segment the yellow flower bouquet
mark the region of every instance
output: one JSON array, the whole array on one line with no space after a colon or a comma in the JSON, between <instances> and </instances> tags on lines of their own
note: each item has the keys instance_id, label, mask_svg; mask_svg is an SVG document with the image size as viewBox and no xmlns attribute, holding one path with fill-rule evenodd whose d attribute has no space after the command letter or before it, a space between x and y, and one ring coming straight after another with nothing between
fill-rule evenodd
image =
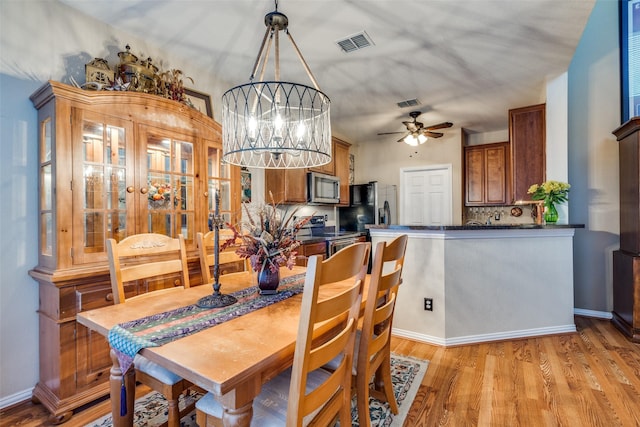
<instances>
[{"instance_id":1,"label":"yellow flower bouquet","mask_svg":"<svg viewBox=\"0 0 640 427\"><path fill-rule=\"evenodd\" d=\"M527 193L530 194L533 200L543 200L545 208L544 217L546 223L555 223L558 219L558 213L554 205L568 201L568 193L571 186L567 183L550 180L540 184L534 184L528 189Z\"/></svg>"},{"instance_id":2,"label":"yellow flower bouquet","mask_svg":"<svg viewBox=\"0 0 640 427\"><path fill-rule=\"evenodd\" d=\"M568 193L570 189L570 184L558 181L549 180L541 184L534 184L528 189L527 193L532 195L532 200L544 200L545 205L550 204L548 203L557 204L568 201Z\"/></svg>"}]
</instances>

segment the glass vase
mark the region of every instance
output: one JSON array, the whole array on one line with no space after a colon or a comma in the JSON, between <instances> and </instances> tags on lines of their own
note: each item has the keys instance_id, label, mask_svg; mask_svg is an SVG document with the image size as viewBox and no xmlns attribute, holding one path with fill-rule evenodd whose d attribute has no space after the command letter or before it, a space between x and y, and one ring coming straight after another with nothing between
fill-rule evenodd
<instances>
[{"instance_id":1,"label":"glass vase","mask_svg":"<svg viewBox=\"0 0 640 427\"><path fill-rule=\"evenodd\" d=\"M279 268L274 272L266 266L265 268L258 272L257 282L260 294L265 295L271 295L276 294L280 279Z\"/></svg>"},{"instance_id":2,"label":"glass vase","mask_svg":"<svg viewBox=\"0 0 640 427\"><path fill-rule=\"evenodd\" d=\"M558 212L553 203L545 203L544 219L546 224L555 224L558 220Z\"/></svg>"}]
</instances>

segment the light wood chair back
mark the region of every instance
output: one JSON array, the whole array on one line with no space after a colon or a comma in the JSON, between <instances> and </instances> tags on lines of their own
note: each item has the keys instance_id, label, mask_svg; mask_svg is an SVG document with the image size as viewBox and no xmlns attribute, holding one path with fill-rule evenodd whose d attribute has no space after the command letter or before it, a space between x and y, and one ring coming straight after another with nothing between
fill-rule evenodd
<instances>
[{"instance_id":1,"label":"light wood chair back","mask_svg":"<svg viewBox=\"0 0 640 427\"><path fill-rule=\"evenodd\" d=\"M172 238L165 235L153 233L145 233L130 236L117 243L114 239L107 239L107 248L113 296L115 305L126 301L124 284L131 281L155 278L166 275L178 273L180 277L180 285L186 288L190 288L186 251L183 236Z\"/></svg>"},{"instance_id":2,"label":"light wood chair back","mask_svg":"<svg viewBox=\"0 0 640 427\"><path fill-rule=\"evenodd\" d=\"M184 288L190 288L186 251L183 235L176 238L172 238L165 235L153 233L144 233L127 237L118 243L113 239L107 239L107 248L113 297L115 304L127 303L124 284L132 281L158 279L162 281L163 276L170 278L176 274L180 276L179 283ZM195 404L191 404L180 411L178 405L179 396L187 390L192 384L170 371L139 355L134 358L134 366L136 370L136 380L163 394L168 402L168 427L179 427L181 417L189 413L195 408ZM146 293L134 297L141 298L153 291L170 291L176 288L158 289L151 285Z\"/></svg>"},{"instance_id":3,"label":"light wood chair back","mask_svg":"<svg viewBox=\"0 0 640 427\"><path fill-rule=\"evenodd\" d=\"M213 279L211 270L214 265L215 255L214 251L215 245L215 231L210 231L206 233L197 232L196 239L200 262L202 277L202 283L205 284L211 283ZM241 242L236 238L236 244L226 248L225 250L219 252L219 265L242 261L242 271L248 271L248 259L244 259L237 255L235 251ZM219 245L222 246L222 244L233 237L233 231L226 229L221 229L219 232Z\"/></svg>"},{"instance_id":4,"label":"light wood chair back","mask_svg":"<svg viewBox=\"0 0 640 427\"><path fill-rule=\"evenodd\" d=\"M340 420L341 425L351 425L351 370L355 345L355 337L360 311L363 290L370 250L370 244L365 242L352 245L341 250L323 262L320 255L311 256L307 269L298 334L290 382L287 415L287 426L301 426L306 417L313 415L313 425L328 425L336 419ZM310 393L306 393L308 376L336 358L341 358L341 363L320 385L315 387ZM321 288L330 283L345 281L352 280L348 289L339 294L324 299L320 298Z\"/></svg>"},{"instance_id":5,"label":"light wood chair back","mask_svg":"<svg viewBox=\"0 0 640 427\"><path fill-rule=\"evenodd\" d=\"M307 267L294 358L292 367L264 384L260 393L253 403L253 416L251 425L263 427L281 426L296 427L311 425L318 426L333 426L338 418L343 426L351 426L351 391L353 356L355 349L355 339L370 251L370 243L355 244L343 249L324 262L321 255L311 256ZM212 393L208 393L196 403L196 422L203 427L217 427L222 425L223 409ZM330 360L338 360L336 370L329 371L322 368ZM340 282L340 291L330 292L333 282ZM281 411L286 406L287 412Z\"/></svg>"},{"instance_id":6,"label":"light wood chair back","mask_svg":"<svg viewBox=\"0 0 640 427\"><path fill-rule=\"evenodd\" d=\"M393 316L396 302L397 293L402 280L401 278L408 237L402 234L389 243L381 242L376 245L368 287L367 296L357 350L357 357L355 365L355 392L357 396L357 403L360 426L371 426L369 408L369 397L373 396L379 400L388 402L391 410L395 415L399 412L391 381L390 357L390 342ZM375 375L372 389L370 386L371 378Z\"/></svg>"}]
</instances>

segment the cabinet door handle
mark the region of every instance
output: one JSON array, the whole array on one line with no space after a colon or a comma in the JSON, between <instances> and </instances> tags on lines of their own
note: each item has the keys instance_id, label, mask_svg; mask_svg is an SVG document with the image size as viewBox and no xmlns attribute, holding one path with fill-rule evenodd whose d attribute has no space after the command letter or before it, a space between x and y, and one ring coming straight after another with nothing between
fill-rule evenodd
<instances>
[{"instance_id":1,"label":"cabinet door handle","mask_svg":"<svg viewBox=\"0 0 640 427\"><path fill-rule=\"evenodd\" d=\"M148 188L144 187L143 186L140 190L141 194L147 194L148 192Z\"/></svg>"},{"instance_id":2,"label":"cabinet door handle","mask_svg":"<svg viewBox=\"0 0 640 427\"><path fill-rule=\"evenodd\" d=\"M133 186L128 186L126 189L127 192L129 193L133 193L135 190Z\"/></svg>"}]
</instances>

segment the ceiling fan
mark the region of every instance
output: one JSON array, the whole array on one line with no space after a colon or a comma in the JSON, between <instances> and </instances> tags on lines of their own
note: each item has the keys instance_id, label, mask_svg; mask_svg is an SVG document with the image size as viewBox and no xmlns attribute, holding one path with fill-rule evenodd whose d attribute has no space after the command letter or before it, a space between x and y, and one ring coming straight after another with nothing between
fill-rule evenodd
<instances>
[{"instance_id":1,"label":"ceiling fan","mask_svg":"<svg viewBox=\"0 0 640 427\"><path fill-rule=\"evenodd\" d=\"M386 135L404 133L406 134L397 141L399 142L404 142L412 146L417 146L426 142L428 138L439 138L443 136L443 133L439 132L433 132L434 130L446 128L450 128L453 124L450 122L445 122L425 127L422 123L417 121L417 118L421 115L421 111L413 111L408 114L414 120L410 121L403 121L403 124L407 127L407 132L394 132L378 133L378 135Z\"/></svg>"}]
</instances>

